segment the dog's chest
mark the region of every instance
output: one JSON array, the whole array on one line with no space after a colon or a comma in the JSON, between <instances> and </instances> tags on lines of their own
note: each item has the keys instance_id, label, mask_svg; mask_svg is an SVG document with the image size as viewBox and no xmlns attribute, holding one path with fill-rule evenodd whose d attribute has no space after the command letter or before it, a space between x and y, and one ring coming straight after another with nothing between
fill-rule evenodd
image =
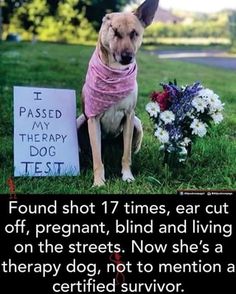
<instances>
[{"instance_id":1,"label":"dog's chest","mask_svg":"<svg viewBox=\"0 0 236 294\"><path fill-rule=\"evenodd\" d=\"M129 95L125 98L120 101L116 104L111 107L102 114L100 119L102 131L103 133L115 136L119 135L120 133L123 129L123 120L126 114L130 113L135 107L137 99L137 86L136 84L134 91Z\"/></svg>"}]
</instances>

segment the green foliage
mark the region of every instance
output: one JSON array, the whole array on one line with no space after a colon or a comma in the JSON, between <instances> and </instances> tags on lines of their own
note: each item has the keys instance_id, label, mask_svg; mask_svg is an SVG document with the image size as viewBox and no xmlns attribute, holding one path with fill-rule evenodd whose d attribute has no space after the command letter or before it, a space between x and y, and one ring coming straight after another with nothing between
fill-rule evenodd
<instances>
[{"instance_id":1,"label":"green foliage","mask_svg":"<svg viewBox=\"0 0 236 294\"><path fill-rule=\"evenodd\" d=\"M213 14L201 14L197 13L188 15L189 14L178 15L183 18L183 22L172 24L174 23L161 23L157 22L148 27L145 33L145 37L144 39L145 43L154 43L158 42L158 38L163 39L163 38L190 39L204 39L206 40L210 38L214 40L228 40L230 36L228 28L228 11L224 11L219 13Z\"/></svg>"},{"instance_id":2,"label":"green foliage","mask_svg":"<svg viewBox=\"0 0 236 294\"><path fill-rule=\"evenodd\" d=\"M14 10L19 7L25 2L28 0L17 0L19 1L11 0L1 0L3 3L3 22L4 24L8 24L10 23L10 19L12 16Z\"/></svg>"},{"instance_id":3,"label":"green foliage","mask_svg":"<svg viewBox=\"0 0 236 294\"><path fill-rule=\"evenodd\" d=\"M18 31L22 35L23 39L31 39L35 34L39 40L46 41L54 41L76 43L82 43L96 40L96 34L92 26L85 17L85 13L83 9L80 11L76 8L81 0L64 0L59 2L56 10L52 16L50 13L50 7L46 0L33 0L24 3L19 9L17 9L11 21L10 30Z\"/></svg>"},{"instance_id":4,"label":"green foliage","mask_svg":"<svg viewBox=\"0 0 236 294\"><path fill-rule=\"evenodd\" d=\"M23 37L27 37L25 31L29 29L31 33L37 34L38 25L35 21L36 17L41 19L48 18L42 26L50 25L50 35L56 31L56 30L51 27L57 22L58 18L62 13L58 11L63 7L70 5L73 10L78 12L87 20L92 24L93 28L98 31L103 17L106 13L120 10L122 6L126 5L130 1L122 0L80 0L76 1L58 0L47 0L43 1L39 0L3 0L7 2L3 8L3 23L7 24L11 23L11 29L17 30L19 32L23 33ZM89 26L88 31L84 33L82 32L87 27L87 23L79 17L82 24L82 28L78 35L81 35L86 39L91 33L91 26ZM42 3L46 10L42 9ZM76 29L76 36L79 33ZM38 6L39 11L35 11ZM92 33L92 38L94 37L94 33ZM68 11L67 7L64 11ZM31 14L27 12L31 10ZM71 27L68 31L72 31ZM76 20L75 23L72 22L75 26ZM47 39L43 33L44 37Z\"/></svg>"},{"instance_id":5,"label":"green foliage","mask_svg":"<svg viewBox=\"0 0 236 294\"><path fill-rule=\"evenodd\" d=\"M131 1L123 0L84 0L79 3L79 6L80 10L83 6L86 7L85 15L88 20L92 23L94 28L98 31L100 27L102 20L102 19L106 13L120 11L122 7L129 3Z\"/></svg>"},{"instance_id":6,"label":"green foliage","mask_svg":"<svg viewBox=\"0 0 236 294\"><path fill-rule=\"evenodd\" d=\"M85 11L79 12L76 6L80 0L67 0L59 3L55 16L46 16L43 20L38 30L38 35L40 40L47 41L56 41L72 43L84 43L90 41L95 41L97 37L95 32L92 26L85 17Z\"/></svg>"},{"instance_id":7,"label":"green foliage","mask_svg":"<svg viewBox=\"0 0 236 294\"><path fill-rule=\"evenodd\" d=\"M138 76L139 94L136 112L142 121L144 129L144 138L142 147L139 153L133 157L132 169L136 180L133 184L124 183L120 177L120 157L114 152L105 156L105 164L107 180L106 186L100 189L91 188L93 177L91 161L87 168L83 167L81 175L77 177L35 178L15 178L16 193L123 193L176 193L176 189L236 189L236 159L235 155L236 141L236 134L235 130L236 122L236 105L235 101L236 93L235 83L236 75L234 71L220 69L174 61L161 60L156 57L140 52L138 56L139 71ZM85 46L43 43L32 44L23 42L17 44L3 42L0 48L1 61L0 72L1 123L0 128L0 193L9 193L6 182L8 177L13 176L13 85L67 88L75 89L77 94L77 114L81 114L81 99L80 95L87 68L88 62L94 48ZM167 82L177 77L179 84L189 84L197 80L201 81L205 86L213 89L221 98L225 105L224 120L222 124L212 129L207 137L198 140L193 146L192 155L185 167L173 173L164 166L162 157L159 151L159 144L153 134L153 126L145 110L145 106L149 100L150 92L160 89L159 82ZM108 151L112 150L109 145Z\"/></svg>"},{"instance_id":8,"label":"green foliage","mask_svg":"<svg viewBox=\"0 0 236 294\"><path fill-rule=\"evenodd\" d=\"M191 24L181 24L183 23L175 24L171 24L155 23L148 27L145 33L145 38L149 39L149 40L158 38L200 38L198 37L205 38L213 37L216 38L221 38L228 37L227 28L227 23L216 23L212 21L207 22L194 22Z\"/></svg>"},{"instance_id":9,"label":"green foliage","mask_svg":"<svg viewBox=\"0 0 236 294\"><path fill-rule=\"evenodd\" d=\"M230 16L229 17L229 28L231 40L232 47L231 51L236 52L236 12L232 12Z\"/></svg>"},{"instance_id":10,"label":"green foliage","mask_svg":"<svg viewBox=\"0 0 236 294\"><path fill-rule=\"evenodd\" d=\"M48 12L48 8L47 1L45 0L33 0L28 3L24 3L21 7L18 8L12 20L12 24L13 24L17 27L22 27L34 35L37 34L37 29L40 25L44 17Z\"/></svg>"}]
</instances>

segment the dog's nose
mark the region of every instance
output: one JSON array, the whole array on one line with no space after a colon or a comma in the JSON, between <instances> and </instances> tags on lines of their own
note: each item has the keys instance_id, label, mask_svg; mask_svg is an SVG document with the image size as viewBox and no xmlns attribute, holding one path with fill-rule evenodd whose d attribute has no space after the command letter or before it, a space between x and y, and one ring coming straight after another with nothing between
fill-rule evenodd
<instances>
[{"instance_id":1,"label":"dog's nose","mask_svg":"<svg viewBox=\"0 0 236 294\"><path fill-rule=\"evenodd\" d=\"M133 54L134 53L130 52L124 51L126 52L122 52L121 57L121 64L126 65L131 63L133 59Z\"/></svg>"}]
</instances>

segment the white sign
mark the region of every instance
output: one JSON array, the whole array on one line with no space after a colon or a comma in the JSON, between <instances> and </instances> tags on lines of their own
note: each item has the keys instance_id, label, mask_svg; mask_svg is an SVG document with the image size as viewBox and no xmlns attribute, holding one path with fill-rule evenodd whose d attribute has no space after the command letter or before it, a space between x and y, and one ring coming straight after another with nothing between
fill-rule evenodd
<instances>
[{"instance_id":1,"label":"white sign","mask_svg":"<svg viewBox=\"0 0 236 294\"><path fill-rule=\"evenodd\" d=\"M60 176L65 175L74 176L79 174L79 163L78 144L76 124L76 97L75 90L53 89L26 87L17 87L14 87L14 176Z\"/></svg>"}]
</instances>

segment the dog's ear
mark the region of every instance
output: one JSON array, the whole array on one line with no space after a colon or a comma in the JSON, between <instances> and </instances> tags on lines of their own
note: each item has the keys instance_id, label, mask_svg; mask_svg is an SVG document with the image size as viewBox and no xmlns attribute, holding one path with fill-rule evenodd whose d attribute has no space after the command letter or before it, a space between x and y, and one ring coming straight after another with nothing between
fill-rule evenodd
<instances>
[{"instance_id":1,"label":"dog's ear","mask_svg":"<svg viewBox=\"0 0 236 294\"><path fill-rule=\"evenodd\" d=\"M158 7L159 1L160 0L145 0L134 12L134 13L138 18L142 24L144 28L145 28L151 24L152 22Z\"/></svg>"}]
</instances>

